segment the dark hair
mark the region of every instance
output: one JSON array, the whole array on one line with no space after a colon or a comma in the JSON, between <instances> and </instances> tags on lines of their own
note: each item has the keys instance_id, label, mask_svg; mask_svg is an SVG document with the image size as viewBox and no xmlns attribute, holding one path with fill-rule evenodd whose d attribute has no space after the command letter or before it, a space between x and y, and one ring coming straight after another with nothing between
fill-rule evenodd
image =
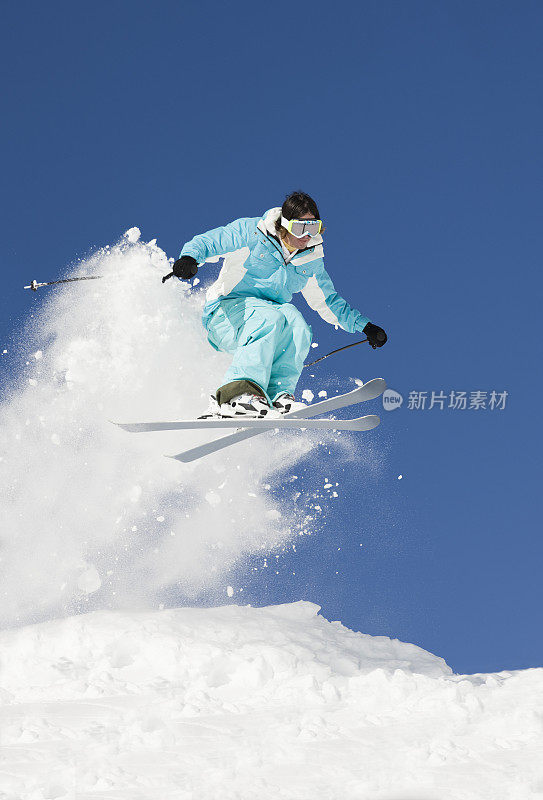
<instances>
[{"instance_id":1,"label":"dark hair","mask_svg":"<svg viewBox=\"0 0 543 800\"><path fill-rule=\"evenodd\" d=\"M298 219L305 214L312 214L316 219L320 219L319 211L316 202L307 194L301 191L295 191L286 196L281 209L281 214L287 219ZM280 234L282 227L280 217L275 224L276 232Z\"/></svg>"}]
</instances>

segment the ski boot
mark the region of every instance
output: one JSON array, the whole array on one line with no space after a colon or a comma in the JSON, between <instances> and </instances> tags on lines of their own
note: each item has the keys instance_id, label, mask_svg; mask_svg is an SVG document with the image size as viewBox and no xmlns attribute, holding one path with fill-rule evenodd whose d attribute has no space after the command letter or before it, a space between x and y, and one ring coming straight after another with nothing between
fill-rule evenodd
<instances>
[{"instance_id":1,"label":"ski boot","mask_svg":"<svg viewBox=\"0 0 543 800\"><path fill-rule=\"evenodd\" d=\"M273 402L273 408L283 414L302 409L306 407L304 403L295 401L294 395L284 392L277 396Z\"/></svg>"},{"instance_id":2,"label":"ski boot","mask_svg":"<svg viewBox=\"0 0 543 800\"><path fill-rule=\"evenodd\" d=\"M261 418L268 415L273 416L280 416L277 410L271 408L264 397L259 395L246 393L236 396L226 403L219 405L214 395L210 396L209 411L205 414L201 415L198 419L246 417L255 418Z\"/></svg>"},{"instance_id":3,"label":"ski boot","mask_svg":"<svg viewBox=\"0 0 543 800\"><path fill-rule=\"evenodd\" d=\"M220 416L229 418L244 416L254 418L259 418L267 416L273 416L277 414L269 405L265 397L254 394L245 393L236 396L227 403L220 404Z\"/></svg>"}]
</instances>

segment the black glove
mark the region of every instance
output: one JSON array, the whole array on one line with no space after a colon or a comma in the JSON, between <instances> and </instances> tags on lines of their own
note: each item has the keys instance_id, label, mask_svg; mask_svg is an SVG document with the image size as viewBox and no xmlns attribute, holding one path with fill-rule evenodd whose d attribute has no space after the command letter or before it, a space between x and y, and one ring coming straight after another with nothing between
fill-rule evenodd
<instances>
[{"instance_id":1,"label":"black glove","mask_svg":"<svg viewBox=\"0 0 543 800\"><path fill-rule=\"evenodd\" d=\"M198 263L192 256L182 256L174 262L172 269L174 275L179 278L185 280L189 280L196 275L198 268Z\"/></svg>"},{"instance_id":2,"label":"black glove","mask_svg":"<svg viewBox=\"0 0 543 800\"><path fill-rule=\"evenodd\" d=\"M387 335L382 328L370 322L368 322L362 331L367 335L368 341L373 349L383 346L387 340Z\"/></svg>"}]
</instances>

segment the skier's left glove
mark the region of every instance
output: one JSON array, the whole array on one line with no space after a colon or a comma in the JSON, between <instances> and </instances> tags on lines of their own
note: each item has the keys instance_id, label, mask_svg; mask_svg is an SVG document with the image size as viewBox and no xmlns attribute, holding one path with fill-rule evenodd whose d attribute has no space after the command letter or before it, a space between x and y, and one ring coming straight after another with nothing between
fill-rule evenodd
<instances>
[{"instance_id":1,"label":"skier's left glove","mask_svg":"<svg viewBox=\"0 0 543 800\"><path fill-rule=\"evenodd\" d=\"M367 336L369 344L375 349L384 345L387 340L387 335L382 328L369 321L364 328L363 331Z\"/></svg>"},{"instance_id":2,"label":"skier's left glove","mask_svg":"<svg viewBox=\"0 0 543 800\"><path fill-rule=\"evenodd\" d=\"M198 268L198 263L192 256L180 256L180 258L174 262L172 269L174 275L179 278L185 280L189 280L196 275Z\"/></svg>"}]
</instances>

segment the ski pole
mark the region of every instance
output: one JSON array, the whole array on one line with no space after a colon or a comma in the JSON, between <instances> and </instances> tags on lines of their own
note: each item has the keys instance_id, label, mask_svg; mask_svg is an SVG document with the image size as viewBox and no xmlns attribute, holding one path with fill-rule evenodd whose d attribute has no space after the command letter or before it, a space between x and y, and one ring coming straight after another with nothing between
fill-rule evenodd
<instances>
[{"instance_id":1,"label":"ski pole","mask_svg":"<svg viewBox=\"0 0 543 800\"><path fill-rule=\"evenodd\" d=\"M334 354L346 349L359 345L368 341L367 337L366 339L357 342L346 345L340 348L336 349L325 355L319 358L314 361L304 365L303 369L304 368L310 367L323 360Z\"/></svg>"},{"instance_id":2,"label":"ski pole","mask_svg":"<svg viewBox=\"0 0 543 800\"><path fill-rule=\"evenodd\" d=\"M79 277L71 278L39 283L35 280L32 280L30 284L24 287L24 289L30 289L34 291L41 287L55 285L77 281L101 279L104 276L83 276ZM323 360L334 354L355 346L368 342L368 338L355 342L336 349L325 355L309 363L305 364L303 368L307 368L313 366ZM162 278L162 283L163 283L175 274L172 272Z\"/></svg>"},{"instance_id":3,"label":"ski pole","mask_svg":"<svg viewBox=\"0 0 543 800\"><path fill-rule=\"evenodd\" d=\"M78 281L98 279L102 278L104 276L81 276L83 277L78 277L66 279L62 279L48 282L43 282L39 283L35 280L32 280L30 284L24 287L24 289L30 289L34 291L41 287L71 282Z\"/></svg>"}]
</instances>

